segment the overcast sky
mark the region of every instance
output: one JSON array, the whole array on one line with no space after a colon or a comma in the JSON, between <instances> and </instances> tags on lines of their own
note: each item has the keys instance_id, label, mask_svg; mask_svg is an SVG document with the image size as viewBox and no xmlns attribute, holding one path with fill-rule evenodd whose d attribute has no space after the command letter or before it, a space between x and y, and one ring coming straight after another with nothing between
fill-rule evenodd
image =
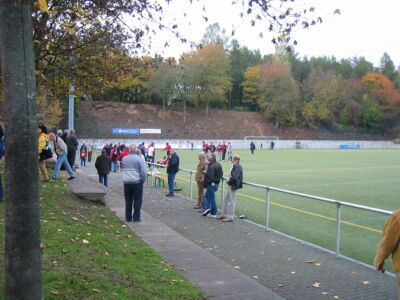
<instances>
[{"instance_id":1,"label":"overcast sky","mask_svg":"<svg viewBox=\"0 0 400 300\"><path fill-rule=\"evenodd\" d=\"M299 42L295 49L301 56L334 56L339 59L363 56L377 67L384 52L389 54L396 66L400 65L400 20L399 16L400 8L400 0L300 0L296 0L295 5L301 7L315 7L315 13L323 18L323 23L309 29L300 29L295 31L293 37ZM194 0L192 5L187 4L188 0L173 0L164 12L165 19L162 24L178 24L182 36L193 42L199 42L204 34L207 26L218 21L221 28L225 28L229 37L233 26L236 32L234 38L238 40L240 45L254 50L259 49L262 54L269 54L274 52L274 46L271 42L272 36L260 26L250 27L250 17L242 19L237 15L241 12L238 6L231 6L231 0L201 0L197 2ZM180 43L171 32L165 31L158 34L156 39L152 41L151 54L157 53L167 57L172 56L179 57L181 53L190 51L189 45ZM205 4L207 12L208 22L204 22L202 18L202 8ZM259 38L259 32L264 31L264 38ZM335 9L340 9L340 15L333 13ZM164 44L167 39L169 46L165 49Z\"/></svg>"}]
</instances>

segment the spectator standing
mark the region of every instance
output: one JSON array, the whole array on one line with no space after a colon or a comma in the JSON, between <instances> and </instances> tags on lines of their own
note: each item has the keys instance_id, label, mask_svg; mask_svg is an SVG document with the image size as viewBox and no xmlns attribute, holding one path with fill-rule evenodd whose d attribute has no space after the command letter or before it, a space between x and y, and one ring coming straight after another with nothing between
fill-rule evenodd
<instances>
[{"instance_id":1,"label":"spectator standing","mask_svg":"<svg viewBox=\"0 0 400 300\"><path fill-rule=\"evenodd\" d=\"M195 150L194 149L194 144L195 143L191 142L191 151Z\"/></svg>"},{"instance_id":2,"label":"spectator standing","mask_svg":"<svg viewBox=\"0 0 400 300\"><path fill-rule=\"evenodd\" d=\"M222 160L225 161L226 154L227 150L227 145L225 141L223 141L222 146Z\"/></svg>"},{"instance_id":3,"label":"spectator standing","mask_svg":"<svg viewBox=\"0 0 400 300\"><path fill-rule=\"evenodd\" d=\"M136 150L136 154L144 161L145 161L145 158L142 153L140 149L137 148Z\"/></svg>"},{"instance_id":4,"label":"spectator standing","mask_svg":"<svg viewBox=\"0 0 400 300\"><path fill-rule=\"evenodd\" d=\"M111 161L105 150L103 149L101 155L97 157L96 161L95 162L95 167L97 170L99 178L99 182L105 186L108 187L108 176L110 172L111 166Z\"/></svg>"},{"instance_id":5,"label":"spectator standing","mask_svg":"<svg viewBox=\"0 0 400 300\"><path fill-rule=\"evenodd\" d=\"M152 142L149 146L147 152L147 161L151 163L154 163L155 155L155 151L154 142ZM151 166L150 164L149 167Z\"/></svg>"},{"instance_id":6,"label":"spectator standing","mask_svg":"<svg viewBox=\"0 0 400 300\"><path fill-rule=\"evenodd\" d=\"M93 147L92 143L89 143L88 146L88 162L91 162L92 155L93 151Z\"/></svg>"},{"instance_id":7,"label":"spectator standing","mask_svg":"<svg viewBox=\"0 0 400 300\"><path fill-rule=\"evenodd\" d=\"M209 146L204 140L202 143L202 148L205 154L206 153L207 154L209 150Z\"/></svg>"},{"instance_id":8,"label":"spectator standing","mask_svg":"<svg viewBox=\"0 0 400 300\"><path fill-rule=\"evenodd\" d=\"M80 158L81 166L86 166L87 156L88 156L87 147L85 143L83 143L80 148Z\"/></svg>"},{"instance_id":9,"label":"spectator standing","mask_svg":"<svg viewBox=\"0 0 400 300\"><path fill-rule=\"evenodd\" d=\"M236 191L242 188L243 178L243 170L240 164L240 157L237 155L235 155L232 160L233 165L229 173L227 182L228 186L227 193L223 201L221 212L221 214L218 218L225 222L231 222L234 220L236 203Z\"/></svg>"},{"instance_id":10,"label":"spectator standing","mask_svg":"<svg viewBox=\"0 0 400 300\"><path fill-rule=\"evenodd\" d=\"M54 174L52 177L53 180L57 179L59 176L60 169L62 165L64 166L68 173L70 177L69 176L68 180L71 180L75 178L75 174L68 162L67 157L68 149L67 151L67 146L64 141L53 133L49 133L49 139L54 142L54 148L57 155L57 160L54 167Z\"/></svg>"},{"instance_id":11,"label":"spectator standing","mask_svg":"<svg viewBox=\"0 0 400 300\"><path fill-rule=\"evenodd\" d=\"M106 143L103 148L105 151L106 149L106 153L109 157L111 153L112 144L110 144Z\"/></svg>"},{"instance_id":12,"label":"spectator standing","mask_svg":"<svg viewBox=\"0 0 400 300\"><path fill-rule=\"evenodd\" d=\"M204 152L200 152L198 156L198 161L199 159L195 176L195 180L197 184L198 190L198 198L197 205L193 207L195 208L193 209L201 209L203 205L204 193L204 175L207 163L206 155Z\"/></svg>"},{"instance_id":13,"label":"spectator standing","mask_svg":"<svg viewBox=\"0 0 400 300\"><path fill-rule=\"evenodd\" d=\"M146 179L146 168L145 161L140 157L136 153L136 144L129 145L129 154L122 159L123 171L124 194L126 207L125 208L125 217L127 222L140 222L141 220L140 216L140 212L142 204L143 192L143 184ZM133 215L132 212L132 204L133 206Z\"/></svg>"},{"instance_id":14,"label":"spectator standing","mask_svg":"<svg viewBox=\"0 0 400 300\"><path fill-rule=\"evenodd\" d=\"M167 158L170 154L171 146L167 141L166 146L164 149L166 151L167 155Z\"/></svg>"},{"instance_id":15,"label":"spectator standing","mask_svg":"<svg viewBox=\"0 0 400 300\"><path fill-rule=\"evenodd\" d=\"M113 145L115 146L111 149L110 155L111 161L111 171L113 172L117 172L118 170L118 157L120 154L119 149L117 145Z\"/></svg>"},{"instance_id":16,"label":"spectator standing","mask_svg":"<svg viewBox=\"0 0 400 300\"><path fill-rule=\"evenodd\" d=\"M174 149L170 149L170 156L168 162L167 170L168 178L168 185L169 191L166 195L166 197L173 197L174 195L174 186L176 173L179 171L179 166L180 160L179 162L179 157Z\"/></svg>"},{"instance_id":17,"label":"spectator standing","mask_svg":"<svg viewBox=\"0 0 400 300\"><path fill-rule=\"evenodd\" d=\"M145 144L143 141L142 143L139 147L141 151L143 156L146 158L146 149Z\"/></svg>"},{"instance_id":18,"label":"spectator standing","mask_svg":"<svg viewBox=\"0 0 400 300\"><path fill-rule=\"evenodd\" d=\"M251 141L250 146L251 155L252 153L253 155L256 148L255 145L253 141Z\"/></svg>"},{"instance_id":19,"label":"spectator standing","mask_svg":"<svg viewBox=\"0 0 400 300\"><path fill-rule=\"evenodd\" d=\"M49 140L48 132L46 127L43 125L39 125L38 128L38 144L39 164L39 168L41 173L43 177L43 182L48 182L49 178L45 162L45 159L40 155L46 147Z\"/></svg>"},{"instance_id":20,"label":"spectator standing","mask_svg":"<svg viewBox=\"0 0 400 300\"><path fill-rule=\"evenodd\" d=\"M383 229L383 235L379 245L377 249L376 254L374 261L374 265L378 271L385 272L384 265L386 259L391 255L392 257L392 264L393 268L396 272L396 279L397 295L400 300L400 245L399 247L400 239L400 209L394 211L390 218L386 222Z\"/></svg>"},{"instance_id":21,"label":"spectator standing","mask_svg":"<svg viewBox=\"0 0 400 300\"><path fill-rule=\"evenodd\" d=\"M228 161L232 161L232 150L233 150L231 142L228 142L227 148L228 160Z\"/></svg>"},{"instance_id":22,"label":"spectator standing","mask_svg":"<svg viewBox=\"0 0 400 300\"><path fill-rule=\"evenodd\" d=\"M62 140L65 142L66 142L66 139L69 134L69 130L67 129L65 129L61 135Z\"/></svg>"},{"instance_id":23,"label":"spectator standing","mask_svg":"<svg viewBox=\"0 0 400 300\"><path fill-rule=\"evenodd\" d=\"M209 162L206 173L204 179L204 186L206 189L205 199L203 207L205 209L202 216L206 216L210 214L210 217L216 217L217 211L217 207L215 197L215 193L218 189L218 187L223 175L223 171L221 166L216 160L215 154L211 153L208 157L208 162Z\"/></svg>"},{"instance_id":24,"label":"spectator standing","mask_svg":"<svg viewBox=\"0 0 400 300\"><path fill-rule=\"evenodd\" d=\"M222 143L220 143L217 148L218 161L222 160L222 151L223 147Z\"/></svg>"},{"instance_id":25,"label":"spectator standing","mask_svg":"<svg viewBox=\"0 0 400 300\"><path fill-rule=\"evenodd\" d=\"M68 153L67 157L69 165L73 168L74 168L76 158L76 154L78 147L79 143L75 135L75 131L74 129L70 129L69 134L66 138L66 140L65 142L67 146Z\"/></svg>"},{"instance_id":26,"label":"spectator standing","mask_svg":"<svg viewBox=\"0 0 400 300\"><path fill-rule=\"evenodd\" d=\"M273 141L271 141L270 148L271 150L275 150L274 149L275 142Z\"/></svg>"},{"instance_id":27,"label":"spectator standing","mask_svg":"<svg viewBox=\"0 0 400 300\"><path fill-rule=\"evenodd\" d=\"M211 153L215 153L216 149L216 147L212 141L209 147L209 150Z\"/></svg>"}]
</instances>

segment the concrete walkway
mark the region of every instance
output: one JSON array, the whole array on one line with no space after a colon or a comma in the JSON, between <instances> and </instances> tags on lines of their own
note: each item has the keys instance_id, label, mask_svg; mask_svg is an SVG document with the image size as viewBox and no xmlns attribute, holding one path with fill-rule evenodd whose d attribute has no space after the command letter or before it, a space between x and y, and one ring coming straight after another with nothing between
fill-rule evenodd
<instances>
[{"instance_id":1,"label":"concrete walkway","mask_svg":"<svg viewBox=\"0 0 400 300\"><path fill-rule=\"evenodd\" d=\"M193 203L181 196L170 198L164 197L165 191L146 186L144 195L142 223L128 224L132 230L169 262L177 267L185 277L201 288L211 297L217 299L372 299L396 299L394 279L388 275L380 273L357 263L344 259L338 259L332 254L273 232L266 232L261 228L243 220L236 220L232 223L224 223L218 220L204 217L192 208ZM106 203L119 217L124 218L124 203L122 193L122 181L120 173L112 173L109 180L110 189L106 197ZM96 180L95 169L89 165L80 172Z\"/></svg>"}]
</instances>

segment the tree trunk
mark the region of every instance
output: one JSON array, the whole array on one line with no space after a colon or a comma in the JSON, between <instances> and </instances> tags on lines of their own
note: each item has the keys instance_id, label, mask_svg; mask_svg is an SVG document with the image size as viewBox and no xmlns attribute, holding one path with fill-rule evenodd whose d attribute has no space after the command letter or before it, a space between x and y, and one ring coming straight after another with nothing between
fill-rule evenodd
<instances>
[{"instance_id":1,"label":"tree trunk","mask_svg":"<svg viewBox=\"0 0 400 300\"><path fill-rule=\"evenodd\" d=\"M6 232L5 251L6 299L42 299L41 272L40 230L40 221L38 173L37 126L35 111L36 83L35 78L34 55L32 35L33 31L32 26L31 1L26 0L18 1L0 0L0 48L3 85L6 113L5 119L6 135L6 180L5 184L6 206Z\"/></svg>"},{"instance_id":2,"label":"tree trunk","mask_svg":"<svg viewBox=\"0 0 400 300\"><path fill-rule=\"evenodd\" d=\"M208 119L209 115L209 101L207 98L206 109L206 119Z\"/></svg>"}]
</instances>

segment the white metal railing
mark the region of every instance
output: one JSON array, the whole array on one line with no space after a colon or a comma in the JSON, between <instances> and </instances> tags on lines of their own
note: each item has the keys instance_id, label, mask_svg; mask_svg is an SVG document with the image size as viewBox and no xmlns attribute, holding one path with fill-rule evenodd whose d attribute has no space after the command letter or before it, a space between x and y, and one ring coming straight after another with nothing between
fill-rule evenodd
<instances>
[{"instance_id":1,"label":"white metal railing","mask_svg":"<svg viewBox=\"0 0 400 300\"><path fill-rule=\"evenodd\" d=\"M390 215L394 212L390 211L381 209L338 200L306 194L269 186L244 181L242 184L266 190L265 191L266 203L265 230L269 231L270 229L269 225L270 213L270 192L273 191L281 193L315 200L331 204L336 206L336 241L335 252L337 257L341 256L340 251L341 223L341 207L348 207L365 211L373 212L386 215ZM193 180L193 175L195 171L180 168L179 170L184 172L189 173L190 196L190 200L193 200L193 190L192 186ZM226 178L222 178L221 185L221 202L224 197L224 181L226 181ZM163 165L149 163L152 165L158 167L166 167Z\"/></svg>"}]
</instances>

